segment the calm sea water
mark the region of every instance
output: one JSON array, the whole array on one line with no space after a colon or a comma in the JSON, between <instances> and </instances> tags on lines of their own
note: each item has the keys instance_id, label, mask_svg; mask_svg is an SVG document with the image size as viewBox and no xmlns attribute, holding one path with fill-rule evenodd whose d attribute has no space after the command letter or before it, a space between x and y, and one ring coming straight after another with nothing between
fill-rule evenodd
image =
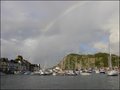
<instances>
[{"instance_id":1,"label":"calm sea water","mask_svg":"<svg viewBox=\"0 0 120 90\"><path fill-rule=\"evenodd\" d=\"M40 76L24 75L9 75L1 76L1 89L119 89L119 76L108 76L104 74L92 74L94 75L86 76L80 76L82 75L76 76Z\"/></svg>"}]
</instances>

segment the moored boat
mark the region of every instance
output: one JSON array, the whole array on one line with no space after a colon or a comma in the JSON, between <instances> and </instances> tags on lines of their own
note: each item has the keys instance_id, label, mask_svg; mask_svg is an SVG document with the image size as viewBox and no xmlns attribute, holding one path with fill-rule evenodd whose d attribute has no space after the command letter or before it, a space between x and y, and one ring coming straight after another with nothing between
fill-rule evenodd
<instances>
[{"instance_id":1,"label":"moored boat","mask_svg":"<svg viewBox=\"0 0 120 90\"><path fill-rule=\"evenodd\" d=\"M105 74L105 70L104 69L100 69L100 71L98 72Z\"/></svg>"},{"instance_id":2,"label":"moored boat","mask_svg":"<svg viewBox=\"0 0 120 90\"><path fill-rule=\"evenodd\" d=\"M95 73L100 73L100 71L99 70L95 70Z\"/></svg>"},{"instance_id":3,"label":"moored boat","mask_svg":"<svg viewBox=\"0 0 120 90\"><path fill-rule=\"evenodd\" d=\"M107 75L110 76L118 76L118 72L115 70L111 70L109 71L108 71Z\"/></svg>"},{"instance_id":4,"label":"moored boat","mask_svg":"<svg viewBox=\"0 0 120 90\"><path fill-rule=\"evenodd\" d=\"M111 58L112 60L111 54L110 41L109 39L109 60L108 58L109 71L107 73L108 76L117 76L118 75L118 71L114 70L112 66L112 62Z\"/></svg>"},{"instance_id":5,"label":"moored boat","mask_svg":"<svg viewBox=\"0 0 120 90\"><path fill-rule=\"evenodd\" d=\"M56 72L52 72L54 73L51 75L56 76L57 75Z\"/></svg>"},{"instance_id":6,"label":"moored boat","mask_svg":"<svg viewBox=\"0 0 120 90\"><path fill-rule=\"evenodd\" d=\"M30 75L32 73L30 71L26 71L25 73L24 71L24 75Z\"/></svg>"},{"instance_id":7,"label":"moored boat","mask_svg":"<svg viewBox=\"0 0 120 90\"><path fill-rule=\"evenodd\" d=\"M80 72L80 76L81 75L87 76L85 75L91 75L91 73L85 72Z\"/></svg>"},{"instance_id":8,"label":"moored boat","mask_svg":"<svg viewBox=\"0 0 120 90\"><path fill-rule=\"evenodd\" d=\"M83 76L90 75L91 75L91 72L87 72L89 71L85 69L86 70L82 70L80 73L80 75L85 75Z\"/></svg>"},{"instance_id":9,"label":"moored boat","mask_svg":"<svg viewBox=\"0 0 120 90\"><path fill-rule=\"evenodd\" d=\"M72 70L67 70L69 71L65 72L65 75L70 76L76 76L77 74Z\"/></svg>"},{"instance_id":10,"label":"moored boat","mask_svg":"<svg viewBox=\"0 0 120 90\"><path fill-rule=\"evenodd\" d=\"M30 74L32 75L40 75L40 71L35 71Z\"/></svg>"}]
</instances>

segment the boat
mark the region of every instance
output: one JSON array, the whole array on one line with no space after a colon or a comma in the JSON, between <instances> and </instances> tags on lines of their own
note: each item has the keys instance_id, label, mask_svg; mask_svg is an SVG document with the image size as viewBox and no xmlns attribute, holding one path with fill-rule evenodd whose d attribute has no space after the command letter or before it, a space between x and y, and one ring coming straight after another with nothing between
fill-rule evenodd
<instances>
[{"instance_id":1,"label":"boat","mask_svg":"<svg viewBox=\"0 0 120 90\"><path fill-rule=\"evenodd\" d=\"M80 73L80 75L85 75L83 76L90 75L91 75L91 72L89 72L86 70L82 70Z\"/></svg>"},{"instance_id":2,"label":"boat","mask_svg":"<svg viewBox=\"0 0 120 90\"><path fill-rule=\"evenodd\" d=\"M118 76L118 71L114 70L112 67L111 55L110 44L110 39L109 42L109 56L108 60L109 70L107 73L108 76Z\"/></svg>"},{"instance_id":3,"label":"boat","mask_svg":"<svg viewBox=\"0 0 120 90\"><path fill-rule=\"evenodd\" d=\"M92 73L92 69L90 68L87 70L85 70L89 73Z\"/></svg>"},{"instance_id":4,"label":"boat","mask_svg":"<svg viewBox=\"0 0 120 90\"><path fill-rule=\"evenodd\" d=\"M56 72L53 72L52 75L55 76L57 75Z\"/></svg>"},{"instance_id":5,"label":"boat","mask_svg":"<svg viewBox=\"0 0 120 90\"><path fill-rule=\"evenodd\" d=\"M70 76L76 76L77 74L72 70L67 70L69 71L65 72L65 75Z\"/></svg>"},{"instance_id":6,"label":"boat","mask_svg":"<svg viewBox=\"0 0 120 90\"><path fill-rule=\"evenodd\" d=\"M32 73L30 71L26 71L25 73L24 71L24 75L30 75Z\"/></svg>"},{"instance_id":7,"label":"boat","mask_svg":"<svg viewBox=\"0 0 120 90\"><path fill-rule=\"evenodd\" d=\"M109 70L107 74L109 75L107 76L118 76L118 72L115 70L111 70L110 71Z\"/></svg>"},{"instance_id":8,"label":"boat","mask_svg":"<svg viewBox=\"0 0 120 90\"><path fill-rule=\"evenodd\" d=\"M78 76L80 73L80 71L75 71L75 72Z\"/></svg>"},{"instance_id":9,"label":"boat","mask_svg":"<svg viewBox=\"0 0 120 90\"><path fill-rule=\"evenodd\" d=\"M40 75L40 71L35 71L30 74L32 75Z\"/></svg>"},{"instance_id":10,"label":"boat","mask_svg":"<svg viewBox=\"0 0 120 90\"><path fill-rule=\"evenodd\" d=\"M99 70L95 70L95 74L96 72L97 74L101 72Z\"/></svg>"},{"instance_id":11,"label":"boat","mask_svg":"<svg viewBox=\"0 0 120 90\"><path fill-rule=\"evenodd\" d=\"M105 74L105 71L102 67L99 72Z\"/></svg>"},{"instance_id":12,"label":"boat","mask_svg":"<svg viewBox=\"0 0 120 90\"><path fill-rule=\"evenodd\" d=\"M40 75L45 75L45 70L40 69Z\"/></svg>"},{"instance_id":13,"label":"boat","mask_svg":"<svg viewBox=\"0 0 120 90\"><path fill-rule=\"evenodd\" d=\"M24 73L21 71L14 71L15 76L16 75L20 75Z\"/></svg>"},{"instance_id":14,"label":"boat","mask_svg":"<svg viewBox=\"0 0 120 90\"><path fill-rule=\"evenodd\" d=\"M52 72L48 71L44 71L44 75L52 75Z\"/></svg>"},{"instance_id":15,"label":"boat","mask_svg":"<svg viewBox=\"0 0 120 90\"><path fill-rule=\"evenodd\" d=\"M90 75L92 74L85 72L83 72L79 74L86 76L86 75Z\"/></svg>"},{"instance_id":16,"label":"boat","mask_svg":"<svg viewBox=\"0 0 120 90\"><path fill-rule=\"evenodd\" d=\"M90 75L92 74L88 72L80 72L80 75L85 75L83 76Z\"/></svg>"}]
</instances>

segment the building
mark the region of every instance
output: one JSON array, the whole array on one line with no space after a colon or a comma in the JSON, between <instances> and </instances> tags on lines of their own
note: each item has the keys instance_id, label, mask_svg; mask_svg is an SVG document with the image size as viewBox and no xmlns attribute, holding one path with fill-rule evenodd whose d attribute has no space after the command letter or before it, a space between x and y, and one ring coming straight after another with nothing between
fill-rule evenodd
<instances>
[{"instance_id":1,"label":"building","mask_svg":"<svg viewBox=\"0 0 120 90\"><path fill-rule=\"evenodd\" d=\"M8 61L9 63L8 58L0 58L0 71L6 73L8 70Z\"/></svg>"},{"instance_id":2,"label":"building","mask_svg":"<svg viewBox=\"0 0 120 90\"><path fill-rule=\"evenodd\" d=\"M8 64L8 72L10 73L14 73L15 69L15 64L14 60L10 60Z\"/></svg>"},{"instance_id":3,"label":"building","mask_svg":"<svg viewBox=\"0 0 120 90\"><path fill-rule=\"evenodd\" d=\"M22 59L24 58L20 55L19 54L15 60L15 61L19 63L21 67L20 70L21 71L30 71L30 67L31 63L29 62L27 61L29 60Z\"/></svg>"},{"instance_id":4,"label":"building","mask_svg":"<svg viewBox=\"0 0 120 90\"><path fill-rule=\"evenodd\" d=\"M15 60L8 60L8 58L0 58L0 72L3 72L8 74L21 73L22 72L23 73L27 71L36 71L40 70L40 64L32 64L29 62L28 61L28 60L23 59L23 57L19 55Z\"/></svg>"},{"instance_id":5,"label":"building","mask_svg":"<svg viewBox=\"0 0 120 90\"><path fill-rule=\"evenodd\" d=\"M40 66L37 64L31 64L30 67L30 71L33 71L31 72L35 71L39 71L40 70Z\"/></svg>"}]
</instances>

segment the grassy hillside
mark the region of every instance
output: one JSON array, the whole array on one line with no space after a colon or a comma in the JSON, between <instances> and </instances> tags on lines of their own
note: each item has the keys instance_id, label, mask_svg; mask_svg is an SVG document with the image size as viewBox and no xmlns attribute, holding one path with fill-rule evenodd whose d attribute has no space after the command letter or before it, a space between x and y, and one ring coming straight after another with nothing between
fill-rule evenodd
<instances>
[{"instance_id":1,"label":"grassy hillside","mask_svg":"<svg viewBox=\"0 0 120 90\"><path fill-rule=\"evenodd\" d=\"M64 57L62 61L61 59L61 62L57 65L63 69L79 69L80 67L84 68L95 67L99 67L97 68L102 67L108 67L108 62L109 54L105 53L97 53L93 55L91 54L86 55L82 55L71 53L73 54L70 54ZM120 64L120 57L119 57L116 55L113 54L111 55L112 59L112 65L114 66L118 66L118 61Z\"/></svg>"}]
</instances>

